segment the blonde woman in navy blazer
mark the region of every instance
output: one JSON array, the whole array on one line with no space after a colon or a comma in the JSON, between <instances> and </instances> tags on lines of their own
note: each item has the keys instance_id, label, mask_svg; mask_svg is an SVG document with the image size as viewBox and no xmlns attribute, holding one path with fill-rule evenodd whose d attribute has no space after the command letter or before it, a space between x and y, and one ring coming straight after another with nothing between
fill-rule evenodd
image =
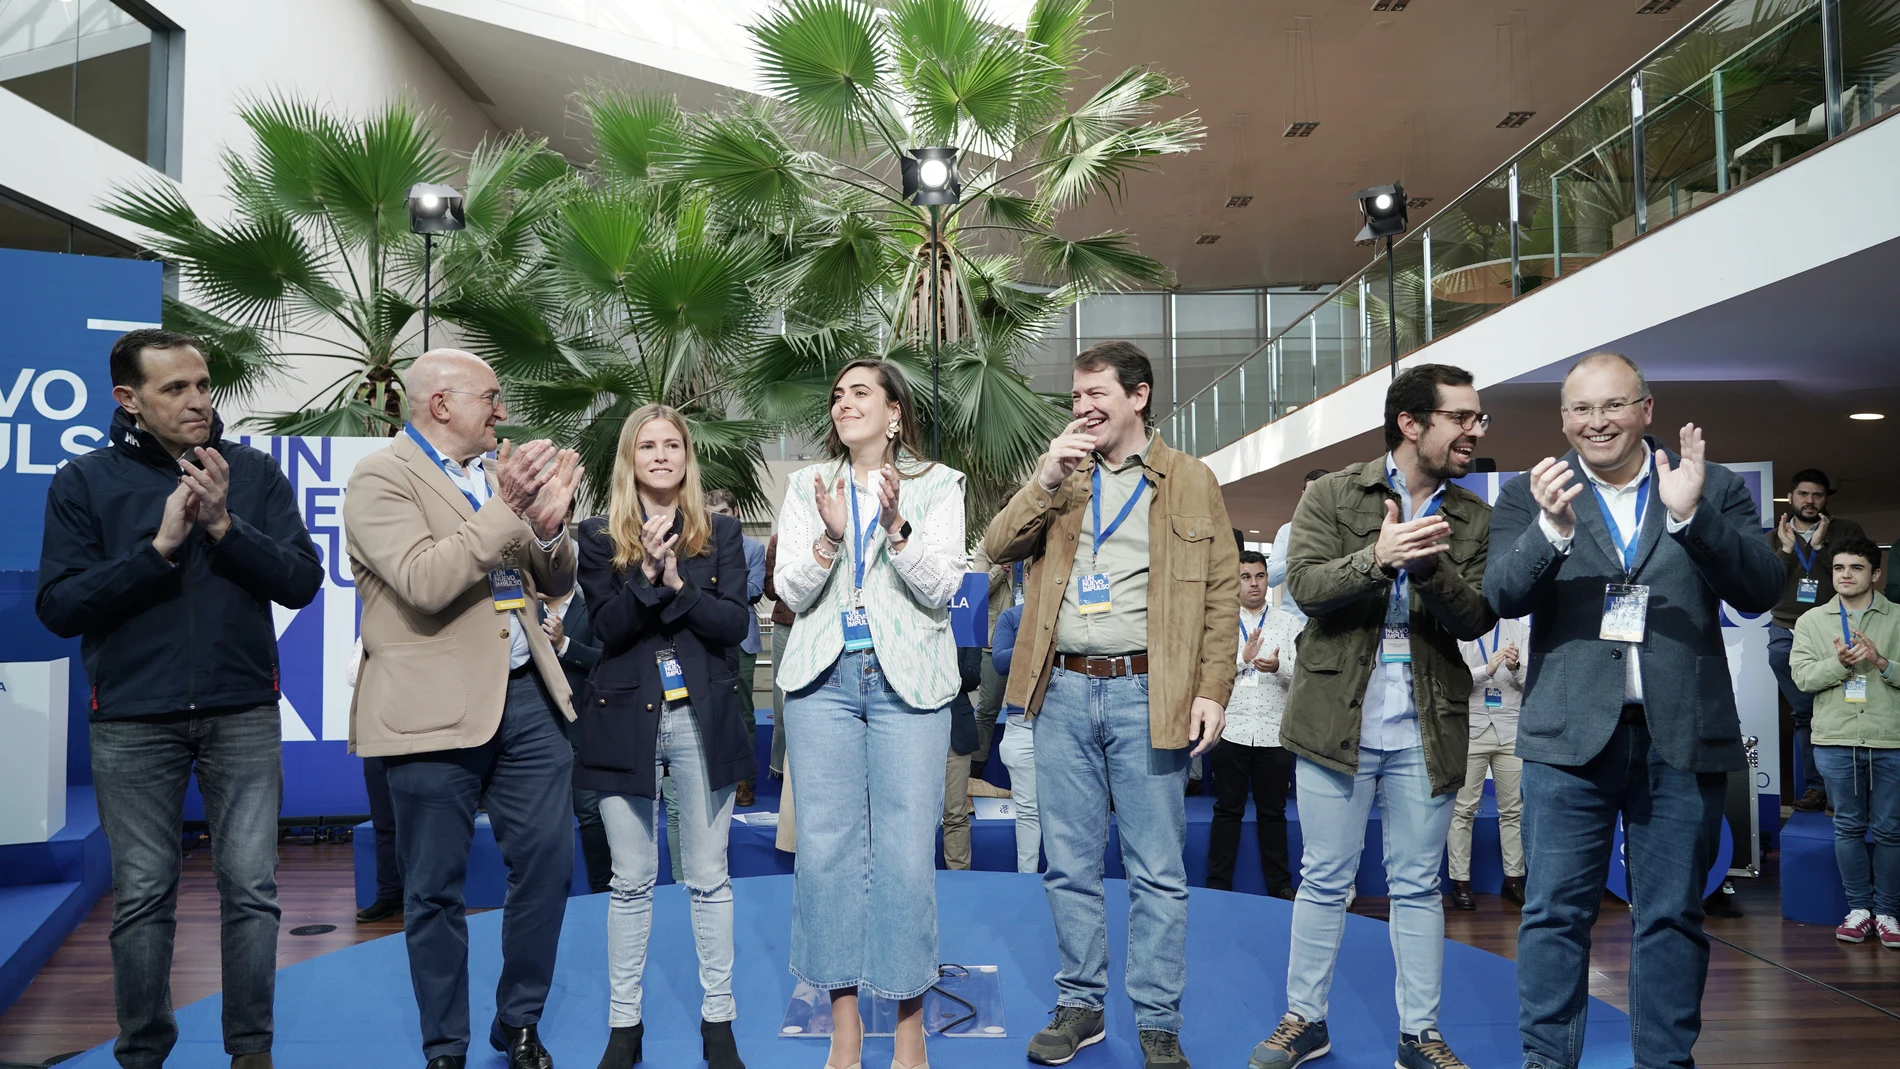
<instances>
[{"instance_id":1,"label":"blonde woman in navy blazer","mask_svg":"<svg viewBox=\"0 0 1900 1069\"><path fill-rule=\"evenodd\" d=\"M738 520L707 512L687 421L669 406L648 405L629 415L619 439L608 518L587 520L580 526L578 579L602 655L578 713L579 738L573 783L597 792L614 862L608 920L611 1037L599 1069L625 1069L642 1059L641 981L651 923L652 890L658 876L656 824L660 766L669 768L678 792L682 841L673 845L683 858L704 996L701 1011L704 1056L710 1069L743 1069L732 1033L733 910L726 850L737 782L757 775L754 749L738 704L736 651L748 633L747 572Z\"/></svg>"}]
</instances>

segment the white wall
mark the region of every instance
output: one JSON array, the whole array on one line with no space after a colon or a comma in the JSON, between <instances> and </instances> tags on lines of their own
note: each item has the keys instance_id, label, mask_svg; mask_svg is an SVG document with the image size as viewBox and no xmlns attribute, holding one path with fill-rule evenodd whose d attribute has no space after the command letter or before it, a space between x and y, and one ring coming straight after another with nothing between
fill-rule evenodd
<instances>
[{"instance_id":1,"label":"white wall","mask_svg":"<svg viewBox=\"0 0 1900 1069\"><path fill-rule=\"evenodd\" d=\"M1427 347L1419 358L1470 369L1480 389L1507 381L1900 237L1900 200L1869 194L1900 167L1900 122L1884 122L1865 129L1665 227ZM1368 375L1204 458L1225 485L1381 427L1387 375Z\"/></svg>"},{"instance_id":2,"label":"white wall","mask_svg":"<svg viewBox=\"0 0 1900 1069\"><path fill-rule=\"evenodd\" d=\"M235 110L242 100L276 91L307 97L346 112L364 112L404 92L437 114L439 136L450 151L467 152L496 129L490 120L378 0L154 0L154 7L185 30L181 184L186 197L201 214L216 221L228 213L218 155L227 145L243 145L247 133ZM0 154L0 183L100 229L138 241L136 232L96 208L116 184L143 179L170 179L8 92L0 89L0 126L8 149ZM302 361L285 383L256 397L249 410L287 409L301 404L316 387L345 370L336 360ZM235 408L224 412L229 424L249 411Z\"/></svg>"}]
</instances>

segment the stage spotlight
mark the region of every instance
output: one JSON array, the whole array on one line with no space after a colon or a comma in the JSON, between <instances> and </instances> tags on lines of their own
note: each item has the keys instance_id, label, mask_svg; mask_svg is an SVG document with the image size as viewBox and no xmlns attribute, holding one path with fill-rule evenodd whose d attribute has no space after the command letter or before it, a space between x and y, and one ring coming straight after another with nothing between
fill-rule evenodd
<instances>
[{"instance_id":1,"label":"stage spotlight","mask_svg":"<svg viewBox=\"0 0 1900 1069\"><path fill-rule=\"evenodd\" d=\"M961 186L956 167L958 151L955 147L926 147L916 149L908 156L902 158L901 165L904 198L913 205L923 206L956 204L960 201Z\"/></svg>"},{"instance_id":2,"label":"stage spotlight","mask_svg":"<svg viewBox=\"0 0 1900 1069\"><path fill-rule=\"evenodd\" d=\"M1354 196L1360 203L1364 226L1355 241L1368 241L1383 237L1390 237L1404 232L1408 225L1407 200L1402 185L1396 183L1389 185L1359 190Z\"/></svg>"},{"instance_id":3,"label":"stage spotlight","mask_svg":"<svg viewBox=\"0 0 1900 1069\"><path fill-rule=\"evenodd\" d=\"M411 187L408 196L408 209L411 232L418 234L429 234L465 230L463 195L448 185L419 183Z\"/></svg>"}]
</instances>

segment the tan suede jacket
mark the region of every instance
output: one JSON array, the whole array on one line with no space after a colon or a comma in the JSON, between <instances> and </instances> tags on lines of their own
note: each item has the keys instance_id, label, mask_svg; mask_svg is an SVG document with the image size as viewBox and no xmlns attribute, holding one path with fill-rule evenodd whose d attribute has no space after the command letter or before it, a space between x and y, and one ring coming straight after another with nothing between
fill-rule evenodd
<instances>
[{"instance_id":1,"label":"tan suede jacket","mask_svg":"<svg viewBox=\"0 0 1900 1069\"><path fill-rule=\"evenodd\" d=\"M1157 434L1147 462L1154 483L1150 514L1151 575L1147 610L1151 744L1159 749L1188 747L1192 699L1205 697L1225 707L1232 689L1238 642L1238 551L1218 481L1207 465L1166 445ZM1046 691L1055 655L1054 626L1073 567L1079 533L1091 494L1091 458L1052 493L1031 481L989 524L983 545L991 561L1000 565L1035 558L1027 573L1024 612L1005 699L1034 718Z\"/></svg>"}]
</instances>

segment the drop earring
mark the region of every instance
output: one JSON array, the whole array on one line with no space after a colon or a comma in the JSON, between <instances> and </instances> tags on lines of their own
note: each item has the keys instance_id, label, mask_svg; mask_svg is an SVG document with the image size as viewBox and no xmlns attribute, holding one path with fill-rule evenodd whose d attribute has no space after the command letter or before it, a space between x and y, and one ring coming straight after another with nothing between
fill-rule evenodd
<instances>
[{"instance_id":1,"label":"drop earring","mask_svg":"<svg viewBox=\"0 0 1900 1069\"><path fill-rule=\"evenodd\" d=\"M886 436L888 440L894 440L898 435L900 431L900 421L894 418L888 422Z\"/></svg>"}]
</instances>

